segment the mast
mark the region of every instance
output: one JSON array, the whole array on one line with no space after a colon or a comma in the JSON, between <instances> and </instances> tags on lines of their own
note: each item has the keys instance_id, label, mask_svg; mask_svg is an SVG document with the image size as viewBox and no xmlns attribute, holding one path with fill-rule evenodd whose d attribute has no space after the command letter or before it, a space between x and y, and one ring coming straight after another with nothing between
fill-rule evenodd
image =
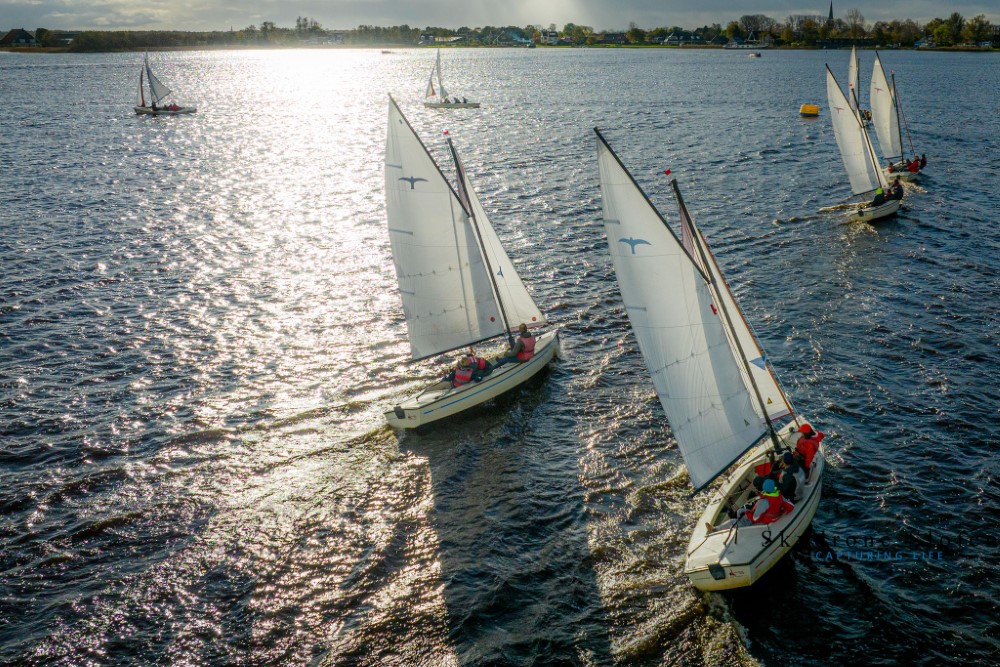
<instances>
[{"instance_id":1,"label":"mast","mask_svg":"<svg viewBox=\"0 0 1000 667\"><path fill-rule=\"evenodd\" d=\"M713 272L708 272L708 278L713 290L718 296L717 300L725 320L727 330L739 353L739 359L746 372L767 427L775 452L780 451L780 443L770 417L769 412L756 381L741 342L736 334L729 310L725 303L725 299L721 298L721 290L716 280ZM679 205L694 228L694 224L687 209L675 179L671 179L670 183ZM709 259L707 258L700 233L693 240L704 266L709 266Z\"/></svg>"},{"instance_id":2,"label":"mast","mask_svg":"<svg viewBox=\"0 0 1000 667\"><path fill-rule=\"evenodd\" d=\"M451 138L448 137L447 142L455 164L458 188L461 201L468 211L476 236L480 252L486 265L487 270L500 312L502 321L507 334L509 347L513 348L514 343L509 320L493 271L489 257L476 216L469 201L465 186L464 169Z\"/></svg>"},{"instance_id":3,"label":"mast","mask_svg":"<svg viewBox=\"0 0 1000 667\"><path fill-rule=\"evenodd\" d=\"M438 80L438 89L439 95L442 99L447 97L447 92L443 86L443 82L441 68L440 49L437 50L436 68Z\"/></svg>"}]
</instances>

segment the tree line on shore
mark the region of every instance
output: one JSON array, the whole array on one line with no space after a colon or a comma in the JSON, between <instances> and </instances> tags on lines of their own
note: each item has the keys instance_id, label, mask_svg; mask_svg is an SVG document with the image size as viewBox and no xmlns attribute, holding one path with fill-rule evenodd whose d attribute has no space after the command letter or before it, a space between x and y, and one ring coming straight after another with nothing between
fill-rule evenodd
<instances>
[{"instance_id":1,"label":"tree line on shore","mask_svg":"<svg viewBox=\"0 0 1000 667\"><path fill-rule=\"evenodd\" d=\"M405 25L385 27L362 25L350 30L326 30L314 18L298 17L295 28L284 28L267 21L238 30L201 32L171 31L84 31L74 34L67 49L78 52L132 50L148 48L290 46L331 43L349 45L414 45L442 40L482 46L542 42L542 37L556 35L560 44L584 45L617 44L643 45L663 43L672 35L685 42L716 43L722 40L751 38L778 46L811 47L842 41L911 47L921 39L939 46L983 44L999 38L984 14L967 19L956 12L945 18L936 18L922 25L910 19L868 22L858 9L850 9L842 20L818 17L790 17L783 22L761 14L745 15L723 26L717 23L690 30L675 26L644 29L631 22L627 30L598 32L589 26L568 23L560 30L554 25L462 27L455 29L436 27L416 28ZM66 43L60 32L38 28L35 37L41 46L57 47Z\"/></svg>"}]
</instances>

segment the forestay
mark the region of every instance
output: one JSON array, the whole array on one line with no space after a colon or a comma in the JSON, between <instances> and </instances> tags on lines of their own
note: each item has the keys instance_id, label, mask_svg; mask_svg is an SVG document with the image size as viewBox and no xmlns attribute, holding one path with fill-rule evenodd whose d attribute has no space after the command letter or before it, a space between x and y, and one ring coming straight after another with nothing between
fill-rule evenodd
<instances>
[{"instance_id":1,"label":"forestay","mask_svg":"<svg viewBox=\"0 0 1000 667\"><path fill-rule=\"evenodd\" d=\"M876 168L871 146L866 130L853 110L830 69L827 66L827 86L828 102L834 132L850 182L854 195L869 192L878 187L888 187L880 170Z\"/></svg>"},{"instance_id":2,"label":"forestay","mask_svg":"<svg viewBox=\"0 0 1000 667\"><path fill-rule=\"evenodd\" d=\"M390 97L385 164L386 207L391 246L410 339L412 359L420 359L503 334L504 328L499 309L468 212L394 101Z\"/></svg>"},{"instance_id":3,"label":"forestay","mask_svg":"<svg viewBox=\"0 0 1000 667\"><path fill-rule=\"evenodd\" d=\"M886 76L878 54L876 53L870 89L872 121L883 157L894 162L901 158L903 153L898 111L896 97L892 86Z\"/></svg>"},{"instance_id":4,"label":"forestay","mask_svg":"<svg viewBox=\"0 0 1000 667\"><path fill-rule=\"evenodd\" d=\"M455 151L454 155L459 175L459 195L474 217L481 233L482 242L488 261L488 266L492 270L495 284L511 329L516 329L522 321L530 327L539 326L546 323L545 317L529 294L509 257L505 251L469 179L468 174Z\"/></svg>"},{"instance_id":5,"label":"forestay","mask_svg":"<svg viewBox=\"0 0 1000 667\"><path fill-rule=\"evenodd\" d=\"M632 327L658 396L678 442L694 487L700 489L713 480L764 435L767 427L757 411L725 329L715 297L704 274L598 133L598 157L604 222L616 274Z\"/></svg>"}]
</instances>

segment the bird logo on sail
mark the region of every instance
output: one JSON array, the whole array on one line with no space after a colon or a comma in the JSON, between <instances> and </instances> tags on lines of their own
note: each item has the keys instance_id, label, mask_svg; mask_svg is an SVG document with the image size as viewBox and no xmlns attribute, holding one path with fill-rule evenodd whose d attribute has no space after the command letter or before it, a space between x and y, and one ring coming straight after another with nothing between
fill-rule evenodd
<instances>
[{"instance_id":1,"label":"bird logo on sail","mask_svg":"<svg viewBox=\"0 0 1000 667\"><path fill-rule=\"evenodd\" d=\"M427 179L418 177L401 177L397 180L402 181L407 181L410 185L410 189L413 190L415 189L415 182L427 182Z\"/></svg>"},{"instance_id":2,"label":"bird logo on sail","mask_svg":"<svg viewBox=\"0 0 1000 667\"><path fill-rule=\"evenodd\" d=\"M631 250L631 254L635 255L636 251L635 249L637 245L653 245L647 241L642 239L628 238L622 238L618 241L629 245Z\"/></svg>"}]
</instances>

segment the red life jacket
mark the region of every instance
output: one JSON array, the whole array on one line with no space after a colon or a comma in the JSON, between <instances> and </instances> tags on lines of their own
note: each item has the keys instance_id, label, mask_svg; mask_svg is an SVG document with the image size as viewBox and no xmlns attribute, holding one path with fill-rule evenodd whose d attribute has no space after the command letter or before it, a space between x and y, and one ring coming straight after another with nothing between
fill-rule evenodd
<instances>
[{"instance_id":1,"label":"red life jacket","mask_svg":"<svg viewBox=\"0 0 1000 667\"><path fill-rule=\"evenodd\" d=\"M809 437L802 437L797 441L795 452L803 457L804 461L804 468L808 470L818 450L820 441L826 436L821 432L814 432L813 436Z\"/></svg>"},{"instance_id":2,"label":"red life jacket","mask_svg":"<svg viewBox=\"0 0 1000 667\"><path fill-rule=\"evenodd\" d=\"M765 462L756 466L755 467L755 474L761 477L765 477L769 475L771 471L772 465L770 462Z\"/></svg>"},{"instance_id":3,"label":"red life jacket","mask_svg":"<svg viewBox=\"0 0 1000 667\"><path fill-rule=\"evenodd\" d=\"M535 343L536 339L532 335L528 334L527 336L522 336L518 339L523 343L523 350L517 353L518 362L525 362L531 359L534 353Z\"/></svg>"},{"instance_id":4,"label":"red life jacket","mask_svg":"<svg viewBox=\"0 0 1000 667\"><path fill-rule=\"evenodd\" d=\"M919 160L915 160L908 164L907 168L909 172L914 173L918 172L920 168Z\"/></svg>"},{"instance_id":5,"label":"red life jacket","mask_svg":"<svg viewBox=\"0 0 1000 667\"><path fill-rule=\"evenodd\" d=\"M767 507L765 511L755 523L758 524L768 524L777 521L784 512L782 511L786 502L778 493L772 496L766 495L756 502L767 501Z\"/></svg>"},{"instance_id":6,"label":"red life jacket","mask_svg":"<svg viewBox=\"0 0 1000 667\"><path fill-rule=\"evenodd\" d=\"M469 383L473 377L473 372L471 368L457 368L455 372L453 383L453 387L458 387Z\"/></svg>"},{"instance_id":7,"label":"red life jacket","mask_svg":"<svg viewBox=\"0 0 1000 667\"><path fill-rule=\"evenodd\" d=\"M468 358L469 363L474 369L479 370L485 370L487 366L487 362L485 358L482 358L470 355Z\"/></svg>"}]
</instances>

